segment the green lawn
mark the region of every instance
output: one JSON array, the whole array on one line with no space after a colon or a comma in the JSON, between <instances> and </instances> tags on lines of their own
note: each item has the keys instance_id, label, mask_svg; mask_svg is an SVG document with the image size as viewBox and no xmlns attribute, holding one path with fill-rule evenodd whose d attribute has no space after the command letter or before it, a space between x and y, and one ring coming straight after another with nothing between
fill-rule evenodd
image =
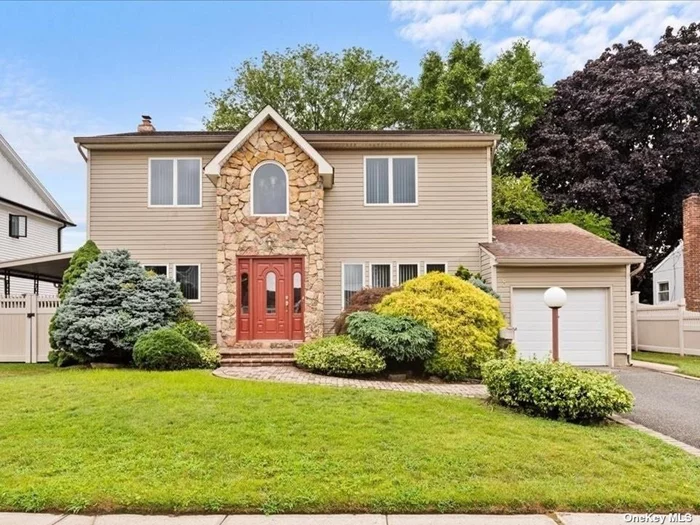
<instances>
[{"instance_id":1,"label":"green lawn","mask_svg":"<svg viewBox=\"0 0 700 525\"><path fill-rule=\"evenodd\" d=\"M700 357L692 356L686 356L682 357L678 355L654 352L639 351L632 354L632 359L637 360L678 366L678 373L684 374L696 377L700 377Z\"/></svg>"},{"instance_id":2,"label":"green lawn","mask_svg":"<svg viewBox=\"0 0 700 525\"><path fill-rule=\"evenodd\" d=\"M0 367L0 510L176 512L460 512L621 511L700 511L700 461L677 449L628 428L611 424L586 427L521 416L479 401L454 397L224 380L203 371L152 373L129 370L58 370L30 365Z\"/></svg>"}]
</instances>

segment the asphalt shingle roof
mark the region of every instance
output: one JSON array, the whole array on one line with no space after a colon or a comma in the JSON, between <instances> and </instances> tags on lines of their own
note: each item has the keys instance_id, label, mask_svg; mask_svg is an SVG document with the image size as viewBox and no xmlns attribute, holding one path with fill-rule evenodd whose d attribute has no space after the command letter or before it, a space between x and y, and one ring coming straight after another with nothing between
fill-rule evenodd
<instances>
[{"instance_id":1,"label":"asphalt shingle roof","mask_svg":"<svg viewBox=\"0 0 700 525\"><path fill-rule=\"evenodd\" d=\"M597 236L572 224L538 224L532 225L521 224L517 225L493 225L493 232L494 241L480 244L497 258L522 259L596 258L630 258L641 257L635 253Z\"/></svg>"}]
</instances>

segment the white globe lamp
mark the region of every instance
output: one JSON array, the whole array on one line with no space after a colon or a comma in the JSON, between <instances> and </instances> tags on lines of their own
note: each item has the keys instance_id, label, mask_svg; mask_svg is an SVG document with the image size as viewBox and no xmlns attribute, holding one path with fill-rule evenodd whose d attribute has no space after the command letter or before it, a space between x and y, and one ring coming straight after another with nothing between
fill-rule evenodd
<instances>
[{"instance_id":1,"label":"white globe lamp","mask_svg":"<svg viewBox=\"0 0 700 525\"><path fill-rule=\"evenodd\" d=\"M567 296L566 292L560 287L549 287L544 294L544 302L552 310L552 361L559 361L559 309L563 307L566 304Z\"/></svg>"},{"instance_id":2,"label":"white globe lamp","mask_svg":"<svg viewBox=\"0 0 700 525\"><path fill-rule=\"evenodd\" d=\"M561 308L566 304L567 296L566 292L562 288L558 287L550 287L545 291L544 296L544 300L546 305L550 308Z\"/></svg>"}]
</instances>

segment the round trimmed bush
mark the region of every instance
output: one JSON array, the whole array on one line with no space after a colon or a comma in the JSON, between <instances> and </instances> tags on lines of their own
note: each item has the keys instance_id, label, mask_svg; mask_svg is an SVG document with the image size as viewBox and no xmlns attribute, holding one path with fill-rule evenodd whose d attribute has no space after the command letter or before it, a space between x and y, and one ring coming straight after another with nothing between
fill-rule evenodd
<instances>
[{"instance_id":1,"label":"round trimmed bush","mask_svg":"<svg viewBox=\"0 0 700 525\"><path fill-rule=\"evenodd\" d=\"M194 320L186 320L176 324L174 328L186 338L197 345L207 346L211 344L211 334L208 326Z\"/></svg>"},{"instance_id":2,"label":"round trimmed bush","mask_svg":"<svg viewBox=\"0 0 700 525\"><path fill-rule=\"evenodd\" d=\"M202 367L202 358L198 347L173 328L163 328L141 335L134 346L133 355L134 364L139 368L147 370L181 370Z\"/></svg>"},{"instance_id":3,"label":"round trimmed bush","mask_svg":"<svg viewBox=\"0 0 700 525\"><path fill-rule=\"evenodd\" d=\"M566 363L542 361L506 360L493 360L482 367L483 379L493 400L505 406L522 410L532 415L574 422L583 422L600 420L614 413L624 413L632 409L634 399L631 393L616 381L612 374L578 368Z\"/></svg>"},{"instance_id":4,"label":"round trimmed bush","mask_svg":"<svg viewBox=\"0 0 700 525\"><path fill-rule=\"evenodd\" d=\"M451 275L437 272L432 272L404 283L402 289L388 295L374 308L380 314L411 317L422 322L434 331L437 337L436 353L424 363L426 371L450 380L461 380L481 377L481 364L503 355L498 346L499 331L506 324L496 299L483 292L470 283Z\"/></svg>"},{"instance_id":5,"label":"round trimmed bush","mask_svg":"<svg viewBox=\"0 0 700 525\"><path fill-rule=\"evenodd\" d=\"M361 346L372 349L387 360L399 363L424 361L433 355L435 348L436 336L432 330L420 322L405 316L393 316L381 315L371 312L355 312L348 317L347 331L352 340Z\"/></svg>"},{"instance_id":6,"label":"round trimmed bush","mask_svg":"<svg viewBox=\"0 0 700 525\"><path fill-rule=\"evenodd\" d=\"M353 342L348 336L333 336L306 343L299 347L296 353L296 361L298 365L311 371L331 375L347 376L371 374L381 372L387 366L382 357L373 351L362 347Z\"/></svg>"},{"instance_id":7,"label":"round trimmed bush","mask_svg":"<svg viewBox=\"0 0 700 525\"><path fill-rule=\"evenodd\" d=\"M398 287L383 287L379 288L365 288L357 292L352 295L348 304L345 308L334 321L333 329L336 335L343 335L347 333L347 322L349 315L356 312L365 311L372 311L375 306L387 295L399 289Z\"/></svg>"}]
</instances>

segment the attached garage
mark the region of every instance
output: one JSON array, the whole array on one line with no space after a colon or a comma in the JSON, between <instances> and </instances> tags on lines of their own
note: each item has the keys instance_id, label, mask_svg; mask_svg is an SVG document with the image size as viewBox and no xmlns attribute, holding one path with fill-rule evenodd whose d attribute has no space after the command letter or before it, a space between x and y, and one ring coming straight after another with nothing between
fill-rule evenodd
<instances>
[{"instance_id":1,"label":"attached garage","mask_svg":"<svg viewBox=\"0 0 700 525\"><path fill-rule=\"evenodd\" d=\"M607 366L610 346L608 320L609 289L600 288L565 288L567 295L567 303L560 311L560 358L564 361L577 365L588 366ZM543 359L548 358L551 345L551 310L544 304L543 297L546 288L514 288L512 294L513 309L511 319L517 349L520 357Z\"/></svg>"},{"instance_id":2,"label":"attached garage","mask_svg":"<svg viewBox=\"0 0 700 525\"><path fill-rule=\"evenodd\" d=\"M551 356L551 310L544 304L543 294L548 287L559 286L567 292L567 303L560 311L560 359L581 366L619 366L628 364L631 351L630 320L630 269L645 261L642 257L570 224L545 224L541 225L494 225L494 242L481 244L484 255L481 260L490 267L482 269L482 274L491 277L491 282L501 298L501 308L513 332L516 347L521 357L543 359Z\"/></svg>"}]
</instances>

